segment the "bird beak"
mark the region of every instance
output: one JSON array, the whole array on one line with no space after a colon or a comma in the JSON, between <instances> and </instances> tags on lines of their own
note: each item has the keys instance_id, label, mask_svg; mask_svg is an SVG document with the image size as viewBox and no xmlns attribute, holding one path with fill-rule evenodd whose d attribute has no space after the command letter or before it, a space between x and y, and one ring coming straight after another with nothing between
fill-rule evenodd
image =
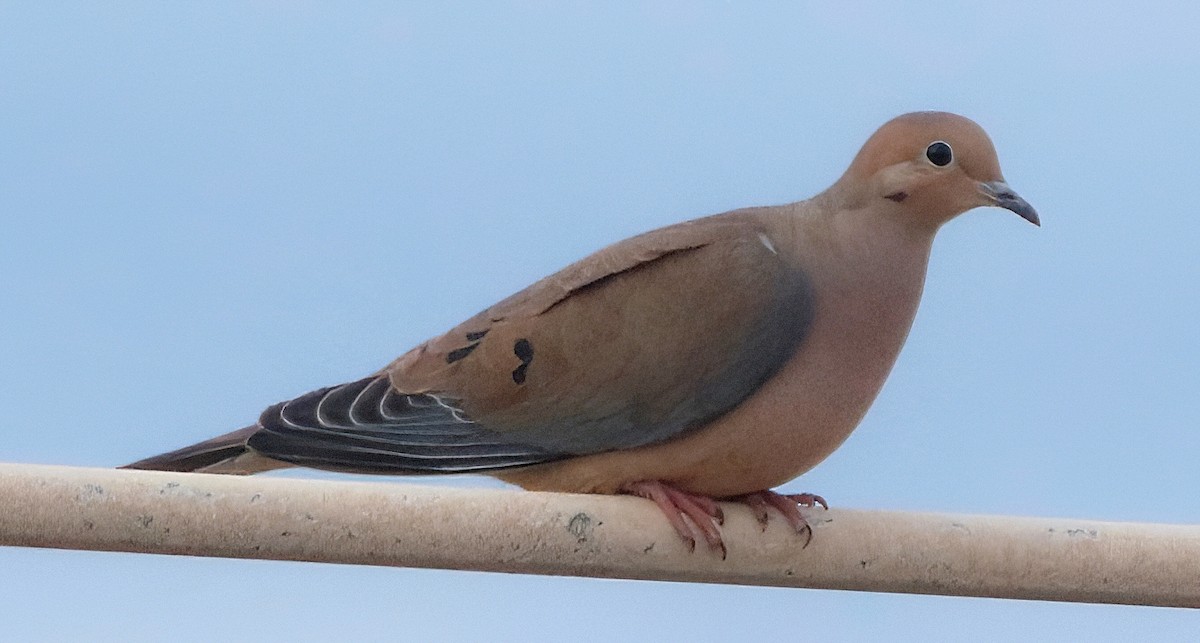
<instances>
[{"instance_id":1,"label":"bird beak","mask_svg":"<svg viewBox=\"0 0 1200 643\"><path fill-rule=\"evenodd\" d=\"M1035 209L1014 191L1003 181L980 182L980 190L990 201L992 205L1010 210L1034 225L1040 226L1040 219Z\"/></svg>"}]
</instances>

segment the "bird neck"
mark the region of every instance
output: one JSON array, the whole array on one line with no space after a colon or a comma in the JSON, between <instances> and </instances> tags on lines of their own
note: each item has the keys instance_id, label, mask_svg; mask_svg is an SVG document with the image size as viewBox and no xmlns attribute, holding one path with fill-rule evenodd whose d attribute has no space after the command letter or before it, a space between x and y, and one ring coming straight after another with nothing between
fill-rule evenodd
<instances>
[{"instance_id":1,"label":"bird neck","mask_svg":"<svg viewBox=\"0 0 1200 643\"><path fill-rule=\"evenodd\" d=\"M791 241L779 245L788 248L789 258L800 269L823 282L827 292L855 293L854 298L871 299L919 299L922 290L936 228L910 225L891 208L867 207L831 209L826 195L816 199L790 204L776 221L778 235Z\"/></svg>"}]
</instances>

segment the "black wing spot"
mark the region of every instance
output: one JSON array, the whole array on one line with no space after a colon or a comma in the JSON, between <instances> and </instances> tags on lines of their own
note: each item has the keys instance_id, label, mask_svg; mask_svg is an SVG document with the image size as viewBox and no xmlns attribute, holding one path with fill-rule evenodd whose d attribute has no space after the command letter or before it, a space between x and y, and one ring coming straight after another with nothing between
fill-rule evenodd
<instances>
[{"instance_id":1,"label":"black wing spot","mask_svg":"<svg viewBox=\"0 0 1200 643\"><path fill-rule=\"evenodd\" d=\"M469 332L465 334L466 340L471 343L464 347L456 349L447 354L446 360L449 365L466 357L478 346L480 342L488 333L489 329L479 331Z\"/></svg>"},{"instance_id":2,"label":"black wing spot","mask_svg":"<svg viewBox=\"0 0 1200 643\"><path fill-rule=\"evenodd\" d=\"M521 360L521 364L512 372L512 377L515 383L519 385L524 383L526 379L526 372L533 359L534 353L531 342L527 339L522 338L515 341L513 351L516 357Z\"/></svg>"},{"instance_id":3,"label":"black wing spot","mask_svg":"<svg viewBox=\"0 0 1200 643\"><path fill-rule=\"evenodd\" d=\"M514 354L525 364L531 363L533 358L533 348L531 343L526 339L518 339L514 345Z\"/></svg>"},{"instance_id":4,"label":"black wing spot","mask_svg":"<svg viewBox=\"0 0 1200 643\"><path fill-rule=\"evenodd\" d=\"M884 198L897 202L897 203L902 202L908 197L907 193L903 191L899 191L894 193L886 195Z\"/></svg>"},{"instance_id":5,"label":"black wing spot","mask_svg":"<svg viewBox=\"0 0 1200 643\"><path fill-rule=\"evenodd\" d=\"M451 364L466 357L478 347L479 343L474 343L467 346L450 351L446 357L446 363Z\"/></svg>"}]
</instances>

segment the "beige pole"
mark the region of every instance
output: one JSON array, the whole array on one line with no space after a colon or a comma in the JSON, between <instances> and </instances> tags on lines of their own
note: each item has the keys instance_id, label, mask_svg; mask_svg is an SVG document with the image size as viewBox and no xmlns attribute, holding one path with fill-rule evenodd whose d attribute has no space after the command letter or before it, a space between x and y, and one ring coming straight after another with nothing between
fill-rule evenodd
<instances>
[{"instance_id":1,"label":"beige pole","mask_svg":"<svg viewBox=\"0 0 1200 643\"><path fill-rule=\"evenodd\" d=\"M1071 519L901 513L839 509L806 511L816 529L810 546L777 519L764 534L746 508L729 504L723 532L729 549L726 561L702 545L690 554L652 503L637 498L458 489L387 482L344 482L0 464L0 545L601 577L1166 606L1200 607L1200 526L1100 522Z\"/></svg>"}]
</instances>

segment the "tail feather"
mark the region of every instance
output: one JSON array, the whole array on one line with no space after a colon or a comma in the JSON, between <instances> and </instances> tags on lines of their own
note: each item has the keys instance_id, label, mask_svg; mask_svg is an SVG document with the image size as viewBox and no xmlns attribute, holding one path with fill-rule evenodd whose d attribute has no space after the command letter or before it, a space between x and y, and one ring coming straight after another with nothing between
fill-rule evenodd
<instances>
[{"instance_id":1,"label":"tail feather","mask_svg":"<svg viewBox=\"0 0 1200 643\"><path fill-rule=\"evenodd\" d=\"M120 467L122 469L130 469L187 472L195 471L223 463L248 453L247 439L260 429L254 425L170 452L148 458Z\"/></svg>"}]
</instances>

